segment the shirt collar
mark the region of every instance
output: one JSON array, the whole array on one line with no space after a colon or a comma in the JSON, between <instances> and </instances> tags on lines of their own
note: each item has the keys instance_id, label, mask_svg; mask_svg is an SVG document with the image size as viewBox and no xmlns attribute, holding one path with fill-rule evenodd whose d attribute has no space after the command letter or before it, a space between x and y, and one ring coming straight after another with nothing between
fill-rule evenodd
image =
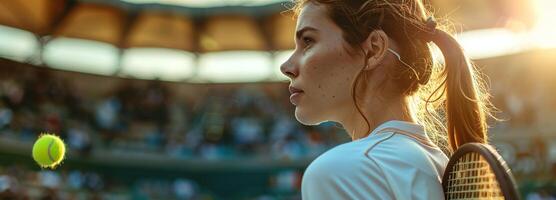
<instances>
[{"instance_id":1,"label":"shirt collar","mask_svg":"<svg viewBox=\"0 0 556 200\"><path fill-rule=\"evenodd\" d=\"M370 133L367 137L370 136L374 135L382 130L386 129L387 128L393 128L400 129L400 130L412 133L417 134L420 136L427 137L424 126L414 123L406 121L395 120L391 120L385 122L381 124Z\"/></svg>"}]
</instances>

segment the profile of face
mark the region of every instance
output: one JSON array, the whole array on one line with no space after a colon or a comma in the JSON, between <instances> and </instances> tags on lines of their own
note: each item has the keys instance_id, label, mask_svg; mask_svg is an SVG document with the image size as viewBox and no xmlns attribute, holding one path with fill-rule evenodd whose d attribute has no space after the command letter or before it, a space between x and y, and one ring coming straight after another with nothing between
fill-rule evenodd
<instances>
[{"instance_id":1,"label":"profile of face","mask_svg":"<svg viewBox=\"0 0 556 200\"><path fill-rule=\"evenodd\" d=\"M343 39L342 31L327 15L326 7L322 5L311 3L307 3L302 9L297 19L295 40L296 46L295 50L289 59L281 65L281 72L290 78L290 92L294 92L290 99L295 106L295 117L301 123L307 125L315 125L327 121L337 121L344 113L339 111L353 110L355 106L351 95L352 83L358 73L365 64L363 55L354 55L348 52L349 44Z\"/></svg>"}]
</instances>

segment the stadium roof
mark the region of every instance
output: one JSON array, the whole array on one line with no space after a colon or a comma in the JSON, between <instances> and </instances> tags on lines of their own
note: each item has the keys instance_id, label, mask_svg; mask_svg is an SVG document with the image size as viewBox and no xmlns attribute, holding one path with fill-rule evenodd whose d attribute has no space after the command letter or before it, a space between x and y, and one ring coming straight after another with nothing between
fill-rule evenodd
<instances>
[{"instance_id":1,"label":"stadium roof","mask_svg":"<svg viewBox=\"0 0 556 200\"><path fill-rule=\"evenodd\" d=\"M136 4L154 4L169 5L189 7L204 8L216 7L233 6L256 6L269 5L269 4L285 2L285 0L228 0L224 1L220 0L201 0L203 1L197 0L120 0L122 1L131 3Z\"/></svg>"},{"instance_id":2,"label":"stadium roof","mask_svg":"<svg viewBox=\"0 0 556 200\"><path fill-rule=\"evenodd\" d=\"M52 0L27 0L23 1L0 1L0 56L22 62L29 62L58 69L98 74L137 78L208 83L213 82L249 82L286 80L277 69L294 47L293 36L295 21L289 13L281 12L286 10L285 1L276 0ZM477 59L514 53L536 47L551 48L556 46L553 36L556 32L550 21L555 18L556 4L554 0L520 0L505 3L495 0L473 1L452 1L432 0L431 4L439 17L445 16L457 22L458 31L463 33L457 36L470 57Z\"/></svg>"}]
</instances>

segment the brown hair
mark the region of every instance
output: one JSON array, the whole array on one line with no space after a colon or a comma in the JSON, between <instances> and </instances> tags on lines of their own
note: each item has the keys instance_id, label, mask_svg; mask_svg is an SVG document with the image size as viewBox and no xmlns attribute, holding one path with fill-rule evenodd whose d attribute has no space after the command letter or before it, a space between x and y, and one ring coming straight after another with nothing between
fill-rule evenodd
<instances>
[{"instance_id":1,"label":"brown hair","mask_svg":"<svg viewBox=\"0 0 556 200\"><path fill-rule=\"evenodd\" d=\"M416 110L416 115L418 122L424 125L429 136L435 143L448 152L452 152L463 144L471 142L487 143L487 130L486 115L493 117L490 109L494 108L490 103L486 87L477 72L476 68L464 54L460 45L450 34L440 28L436 28L436 22L426 19L431 15L420 0L296 0L293 9L297 16L305 4L310 2L326 6L329 17L343 32L343 38L352 47L358 47L368 36L373 30L382 30L391 38L399 44L401 59L413 69L409 69L404 65L400 65L387 69L385 79L379 83L394 84L393 93L411 97L411 107ZM356 88L360 80L362 69L352 84L352 97L358 111L367 123L370 130L369 120L363 114L357 102ZM428 42L433 42L440 50L444 57L444 66L433 61L432 52L433 48Z\"/></svg>"}]
</instances>

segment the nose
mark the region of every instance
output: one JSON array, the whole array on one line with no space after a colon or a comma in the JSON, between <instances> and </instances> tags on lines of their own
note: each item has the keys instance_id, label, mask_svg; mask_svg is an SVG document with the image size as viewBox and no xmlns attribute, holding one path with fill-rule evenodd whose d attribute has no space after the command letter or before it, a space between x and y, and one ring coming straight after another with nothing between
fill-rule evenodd
<instances>
[{"instance_id":1,"label":"nose","mask_svg":"<svg viewBox=\"0 0 556 200\"><path fill-rule=\"evenodd\" d=\"M296 65L293 61L293 55L291 55L285 62L281 64L280 69L281 72L286 76L291 79L298 76L299 70L298 72L298 68Z\"/></svg>"}]
</instances>

